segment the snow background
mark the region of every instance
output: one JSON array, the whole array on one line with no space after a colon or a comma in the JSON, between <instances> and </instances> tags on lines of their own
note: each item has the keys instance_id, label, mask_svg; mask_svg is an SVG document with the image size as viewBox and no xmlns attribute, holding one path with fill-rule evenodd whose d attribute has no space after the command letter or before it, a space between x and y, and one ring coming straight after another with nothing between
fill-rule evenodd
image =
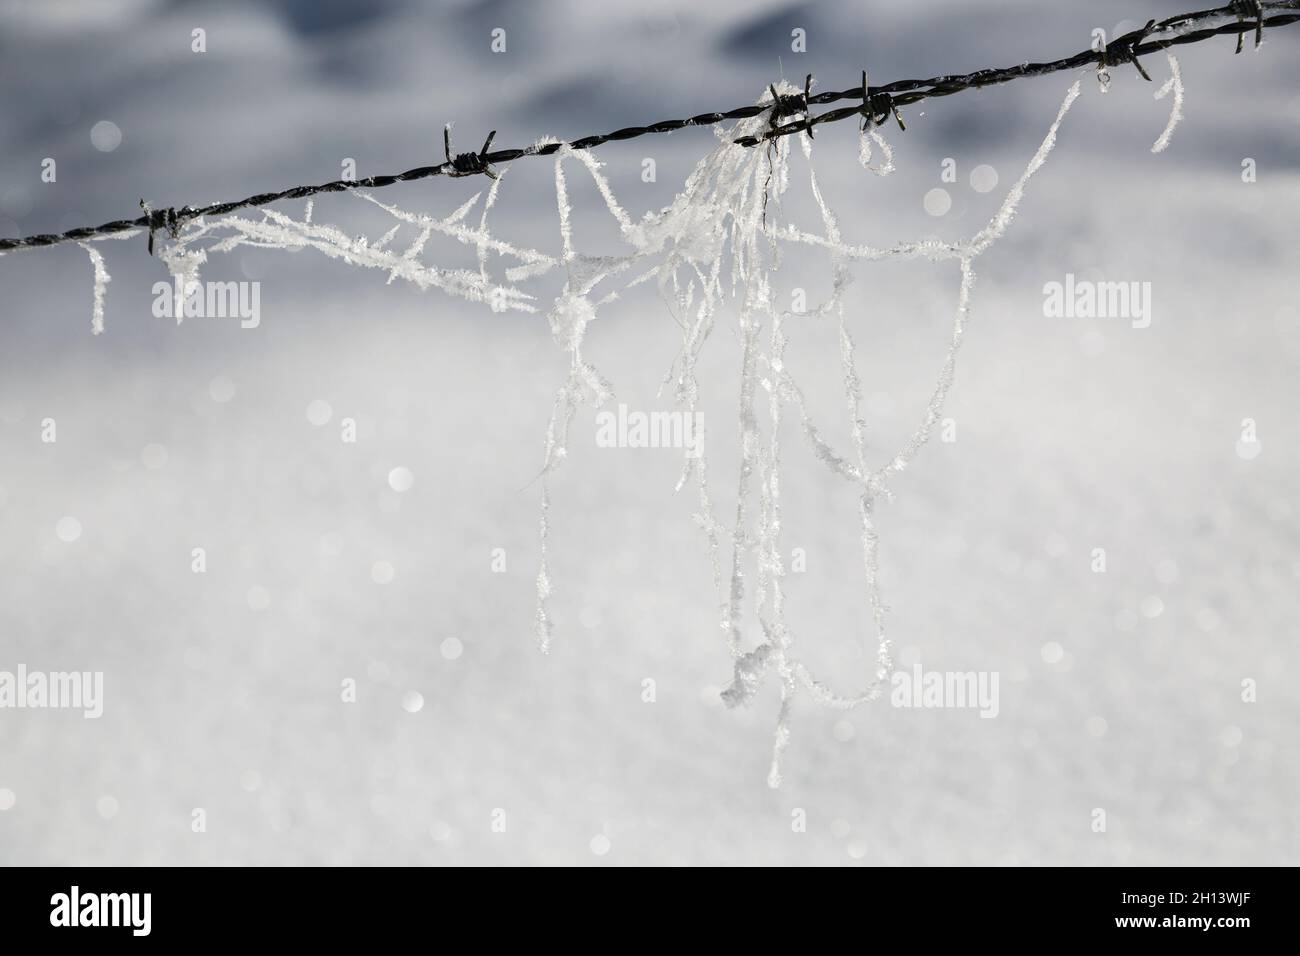
<instances>
[{"instance_id":1,"label":"snow background","mask_svg":"<svg viewBox=\"0 0 1300 956\"><path fill-rule=\"evenodd\" d=\"M554 649L541 657L531 636L540 466L546 420L565 365L542 316L500 315L305 253L244 253L212 261L203 278L262 281L262 325L153 319L151 285L167 276L140 239L99 244L111 274L105 335L90 335L91 264L76 245L0 259L0 669L105 671L105 713L0 710L0 862L18 864L760 864L1165 864L1297 862L1298 752L1295 366L1300 348L1292 227L1300 208L1296 27L1235 58L1231 38L1181 51L1188 115L1164 156L1148 153L1168 117L1162 58L1146 58L1154 85L1121 68L1104 98L1090 78L1008 236L979 261L973 314L948 407L959 441L926 447L878 514L889 627L904 665L1001 673L1000 716L871 705L845 715L797 700L783 790L766 788L776 686L745 711L726 712L716 695L731 675L691 492L673 496L677 452L596 449L592 411L575 420L571 460L551 481ZM345 156L366 176L441 160L441 123L454 119L456 147L513 146L752 102L771 80L814 72L828 89L852 85L865 64L879 82L1064 55L1088 45L1092 28L1182 12L1183 2L850 4L557 2L10 2L0 2L0 232L25 235L135 214L137 198L178 206L337 177ZM883 181L860 170L852 123L817 133L818 174L848 238L866 242L975 233L1036 148L1072 78L1065 74L910 107L907 133L889 132L900 170ZM852 491L788 439L785 544L807 550L808 572L789 577L790 612L808 663L842 690L859 684L871 658ZM916 425L943 356L957 285L956 266L864 265L849 295L875 450L893 449ZM608 309L588 333L587 353L632 408L667 409L654 394L677 348L677 330L648 287ZM632 213L664 206L713 136L691 131L606 146L596 154ZM1042 285L1065 275L1153 283L1154 324L1042 317ZM722 323L701 364L719 511L734 507L736 335ZM552 162L525 159L509 174L494 219L509 237L558 251ZM789 354L832 438L845 444L834 324L812 320L792 327ZM593 187L570 165L577 243L586 252L613 251L616 234ZM436 180L391 187L378 195L411 210L445 214L486 183ZM935 219L922 208L947 156L959 164L951 212ZM326 196L315 217L366 230L361 202ZM1257 420L1262 453L1244 461L1235 449L1243 417ZM825 291L826 264L790 267L789 284ZM96 151L89 129L106 118L123 130L119 149ZM979 163L998 169L1002 187L983 196L966 179ZM414 471L414 487L398 495L386 481L398 465ZM84 528L72 544L54 534L67 514ZM207 548L209 573L190 573L190 548ZM306 420L313 400L332 406L328 425ZM508 29L508 53L489 53L494 26ZM789 52L794 26L808 30L808 54ZM58 159L58 183L39 182L43 157ZM189 52L193 27L207 29L208 54ZM359 423L355 446L338 440L342 417ZM1107 549L1108 573L1089 571L1091 548ZM491 549L507 550L508 573L490 573ZM39 441L43 418L58 420L57 444ZM1241 183L1242 158L1258 161L1258 183ZM375 561L395 566L391 584L371 580ZM1258 703L1241 702L1242 679L1258 680ZM642 158L657 160L657 183L640 182ZM207 833L190 832L193 807L207 810ZM339 701L346 677L358 680L358 703ZM214 378L234 384L228 402L211 397ZM148 445L166 448L162 468L144 464ZM1089 829L1094 807L1108 812L1106 834ZM493 808L506 809L506 833L490 831ZM656 703L641 702L642 679L657 681Z\"/></svg>"}]
</instances>

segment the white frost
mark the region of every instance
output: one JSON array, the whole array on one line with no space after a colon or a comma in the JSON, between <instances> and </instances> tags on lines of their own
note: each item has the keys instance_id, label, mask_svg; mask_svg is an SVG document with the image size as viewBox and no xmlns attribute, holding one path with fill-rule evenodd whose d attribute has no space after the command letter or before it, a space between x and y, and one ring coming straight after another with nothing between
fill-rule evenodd
<instances>
[{"instance_id":1,"label":"white frost","mask_svg":"<svg viewBox=\"0 0 1300 956\"><path fill-rule=\"evenodd\" d=\"M881 697L894 667L879 579L879 540L875 510L941 419L971 309L975 261L1009 229L1028 182L1050 155L1063 119L1081 90L1075 82L1037 150L989 223L971 238L950 242L927 238L882 248L848 243L815 175L813 139L803 133L750 150L733 144L735 137L760 134L770 122L770 109L716 132L719 144L696 165L670 206L636 220L619 204L594 155L562 146L553 156L559 256L505 241L489 231L488 216L503 185L500 179L441 218L407 211L356 191L349 192L386 213L390 221L377 240L354 236L316 218L309 202L300 220L275 210L186 222L158 253L173 275L189 283L209 257L244 247L316 251L332 259L505 311L542 312L527 283L552 271L563 273L563 288L544 313L566 364L547 426L542 467L535 633L542 652L553 642L550 479L567 457L570 427L580 405L599 406L610 400L614 390L584 354L588 333L623 288L652 280L681 337L677 355L664 381L679 406L693 413L699 403L698 362L726 307L733 306L740 350L739 395L736 414L741 456L733 517L727 522L714 504L707 457L686 458L676 487L695 483L695 519L706 536L719 610L718 623L731 658L732 680L721 696L730 707L749 703L768 678L778 681L781 697L767 782L779 786L795 702L800 693L829 708L849 708ZM800 659L797 640L787 620L782 534L785 456L779 437L788 416L815 458L854 487L863 578L864 631L876 645L872 661L848 695L817 678ZM958 284L950 337L934 388L917 428L900 449L873 464L861 413L862 388L845 300L857 264L911 259L955 264ZM821 316L838 322L840 374L851 446L838 451L812 416L784 356L788 336ZM776 284L786 244L818 249L830 261L830 297L798 317L776 308ZM591 178L627 247L618 254L590 255L578 251L566 169L571 164ZM783 221L782 197L790 189L794 142L798 142L821 225L814 230ZM859 135L862 165L882 175L893 169L892 150L870 121ZM468 246L475 254L474 268L447 268L431 262L435 240ZM103 328L103 289L108 277L99 253L84 243L95 270L95 332ZM1182 90L1176 61L1170 56L1172 79L1157 97L1173 91L1175 117L1181 114ZM884 157L878 166L871 165L874 146ZM783 82L779 95L801 92ZM727 543L731 567L722 568Z\"/></svg>"},{"instance_id":2,"label":"white frost","mask_svg":"<svg viewBox=\"0 0 1300 956\"><path fill-rule=\"evenodd\" d=\"M1172 93L1173 97L1171 111L1166 128L1151 148L1152 154L1158 154L1164 151L1169 145L1173 134L1183 117L1184 91L1179 63L1173 52L1168 52L1167 57L1170 69L1170 77L1160 89L1153 94L1157 101Z\"/></svg>"},{"instance_id":3,"label":"white frost","mask_svg":"<svg viewBox=\"0 0 1300 956\"><path fill-rule=\"evenodd\" d=\"M79 243L89 256L92 265L94 278L92 314L92 333L99 336L104 330L104 304L107 284L112 278L107 272L102 254L86 242Z\"/></svg>"}]
</instances>

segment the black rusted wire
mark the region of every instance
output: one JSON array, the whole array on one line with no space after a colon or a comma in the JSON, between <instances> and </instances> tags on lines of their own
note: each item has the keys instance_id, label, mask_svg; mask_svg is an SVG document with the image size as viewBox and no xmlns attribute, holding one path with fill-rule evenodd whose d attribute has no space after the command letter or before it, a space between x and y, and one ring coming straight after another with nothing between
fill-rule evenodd
<instances>
[{"instance_id":1,"label":"black rusted wire","mask_svg":"<svg viewBox=\"0 0 1300 956\"><path fill-rule=\"evenodd\" d=\"M1185 14L1147 25L1113 40L1100 50L1090 49L1059 60L898 82L867 88L865 74L861 84L846 90L811 94L811 75L800 93L779 96L773 86L771 102L587 136L567 143L570 150L590 149L611 142L753 117L771 110L771 124L761 135L741 137L734 142L747 148L804 130L811 135L816 126L859 116L869 123L882 122L892 116L903 126L899 107L968 90L992 86L1031 76L1041 76L1096 64L1099 70L1132 62L1143 77L1151 79L1137 59L1141 55L1234 33L1238 36L1237 53L1241 52L1244 34L1254 26L1256 47L1260 46L1264 30L1300 22L1300 0L1233 0L1228 6ZM438 176L495 175L489 167L529 156L549 156L567 145L559 142L488 152L495 130L479 153L451 154L449 134L445 136L446 163L357 180L340 180L253 195L242 200L176 209L146 210L146 216L73 229L66 232L0 240L0 253L104 236L147 227L151 252L154 233L161 228L173 233L186 222L201 217L218 217L238 210L327 193L376 188ZM844 100L858 100L862 103L814 115L810 108ZM778 120L791 115L803 117L781 125ZM1227 21L1213 26L1197 26L1221 19Z\"/></svg>"}]
</instances>

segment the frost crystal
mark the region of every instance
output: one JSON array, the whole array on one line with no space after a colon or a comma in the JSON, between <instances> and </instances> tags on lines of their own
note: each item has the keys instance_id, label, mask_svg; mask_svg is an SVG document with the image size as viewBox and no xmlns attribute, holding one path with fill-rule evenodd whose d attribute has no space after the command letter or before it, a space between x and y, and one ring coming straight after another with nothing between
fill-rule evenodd
<instances>
[{"instance_id":1,"label":"frost crystal","mask_svg":"<svg viewBox=\"0 0 1300 956\"><path fill-rule=\"evenodd\" d=\"M1171 111L1166 128L1150 149L1153 154L1162 153L1169 145L1173 134L1183 117L1184 91L1179 62L1171 51L1167 56L1171 75L1164 85L1154 93L1154 98L1159 101L1172 92L1173 98Z\"/></svg>"},{"instance_id":2,"label":"frost crystal","mask_svg":"<svg viewBox=\"0 0 1300 956\"><path fill-rule=\"evenodd\" d=\"M87 241L82 241L77 243L88 254L93 270L92 316L91 321L92 334L97 335L104 333L104 308L107 284L111 281L111 276L107 271L103 255ZM138 234L138 230L128 230L122 233L99 237L92 241L106 239L121 239L130 238Z\"/></svg>"},{"instance_id":3,"label":"frost crystal","mask_svg":"<svg viewBox=\"0 0 1300 956\"><path fill-rule=\"evenodd\" d=\"M104 303L107 283L112 280L107 271L102 254L86 242L79 243L87 253L92 264L94 279L92 315L92 333L99 336L104 330Z\"/></svg>"}]
</instances>

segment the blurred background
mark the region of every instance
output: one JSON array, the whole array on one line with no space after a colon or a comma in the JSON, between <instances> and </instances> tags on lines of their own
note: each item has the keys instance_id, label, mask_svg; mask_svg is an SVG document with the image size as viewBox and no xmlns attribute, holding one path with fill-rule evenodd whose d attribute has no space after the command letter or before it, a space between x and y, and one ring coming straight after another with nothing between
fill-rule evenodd
<instances>
[{"instance_id":1,"label":"blurred background","mask_svg":"<svg viewBox=\"0 0 1300 956\"><path fill-rule=\"evenodd\" d=\"M91 335L92 265L75 244L0 258L0 669L103 671L105 712L0 709L0 862L15 864L1295 864L1299 823L1296 377L1300 332L1293 232L1300 207L1300 25L1234 57L1232 37L1180 49L1187 116L1164 155L1149 152L1169 116L1163 57L1145 58L1155 85L1120 67L1104 97L1091 75L1007 237L979 261L973 312L948 406L957 440L927 446L878 511L888 624L902 667L1000 674L999 715L870 705L845 714L797 700L782 790L766 788L777 687L732 712L717 699L731 675L692 491L674 494L679 452L596 448L591 408L577 415L569 460L551 481L554 650L542 657L531 636L544 427L566 364L542 315L499 314L305 252L244 250L211 259L203 278L261 282L261 324L154 318L152 284L169 278L142 238L97 244L110 272L104 335ZM1060 57L1186 7L1185 0L963 3L563 2L0 0L0 235L26 235L138 215L138 200L179 207L338 178L348 158L362 177L442 161L441 125L453 120L455 149L521 146L751 103L779 78L847 89L866 66L876 83ZM976 233L1034 152L1074 77L1063 74L911 106L906 133L889 129L899 171L883 180L861 170L851 122L817 132L818 176L848 240L875 243ZM855 496L791 435L785 457L785 547L804 551L808 570L788 577L789 614L809 666L846 693L861 683L875 652L862 587ZM859 350L871 449L883 462L918 423L945 351L958 283L953 265L861 265L846 300ZM651 287L637 288L600 313L585 350L630 407L652 411L681 336ZM606 176L633 216L666 206L715 137L692 130L601 147ZM738 349L734 313L719 323L700 367L719 514L734 509ZM832 441L847 446L835 324L811 317L792 324L787 357ZM492 218L504 238L559 252L551 161L514 163ZM1152 283L1152 321L1044 317L1043 286L1066 278ZM576 245L591 255L623 252L598 192L570 165ZM445 216L487 183L427 179L377 194L410 210ZM314 218L373 236L380 220L353 198L319 199ZM826 262L793 260L776 295L829 288ZM789 217L818 229L806 196L790 200ZM474 264L444 243L438 262Z\"/></svg>"}]
</instances>

